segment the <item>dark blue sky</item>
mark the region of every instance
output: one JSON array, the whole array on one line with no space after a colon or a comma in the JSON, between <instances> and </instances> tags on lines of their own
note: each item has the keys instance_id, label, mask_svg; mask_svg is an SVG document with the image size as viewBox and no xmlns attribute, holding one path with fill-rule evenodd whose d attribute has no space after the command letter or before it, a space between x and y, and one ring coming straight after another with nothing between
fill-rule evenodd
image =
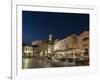
<instances>
[{"instance_id":1,"label":"dark blue sky","mask_svg":"<svg viewBox=\"0 0 100 80\"><path fill-rule=\"evenodd\" d=\"M47 40L48 38L48 34L51 33L52 33L53 37L53 39L61 39L68 36L69 35L74 34L74 33L78 35L84 31L85 30L89 30L89 14L84 14L68 13L59 13L47 12L43 12L27 11L22 11L22 34L23 38L22 36L23 43L28 44L32 44L30 43L34 40Z\"/></svg>"}]
</instances>

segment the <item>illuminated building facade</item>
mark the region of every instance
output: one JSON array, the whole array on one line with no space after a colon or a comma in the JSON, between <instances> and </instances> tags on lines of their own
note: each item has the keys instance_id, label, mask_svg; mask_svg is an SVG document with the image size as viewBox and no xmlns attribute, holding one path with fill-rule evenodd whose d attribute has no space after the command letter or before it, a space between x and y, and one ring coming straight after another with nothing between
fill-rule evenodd
<instances>
[{"instance_id":1,"label":"illuminated building facade","mask_svg":"<svg viewBox=\"0 0 100 80\"><path fill-rule=\"evenodd\" d=\"M75 49L79 48L78 40L78 36L74 34L72 35L67 37L67 45L66 43L67 49Z\"/></svg>"},{"instance_id":2,"label":"illuminated building facade","mask_svg":"<svg viewBox=\"0 0 100 80\"><path fill-rule=\"evenodd\" d=\"M79 36L75 34L69 36L61 40L57 41L54 42L54 47L55 55L59 57L64 57L65 56L70 58L74 58L77 57L75 58L88 55L89 51L88 53L89 43L89 32L88 31L84 31L84 32L79 35Z\"/></svg>"},{"instance_id":3,"label":"illuminated building facade","mask_svg":"<svg viewBox=\"0 0 100 80\"><path fill-rule=\"evenodd\" d=\"M61 50L74 49L78 48L79 47L78 40L78 36L74 34L72 35L67 37L61 40L55 42L54 45L54 51Z\"/></svg>"},{"instance_id":4,"label":"illuminated building facade","mask_svg":"<svg viewBox=\"0 0 100 80\"><path fill-rule=\"evenodd\" d=\"M88 31L84 31L84 32L80 34L79 39L79 45L80 49L84 49L86 51L86 55L90 55L88 54L89 52L89 32Z\"/></svg>"},{"instance_id":5,"label":"illuminated building facade","mask_svg":"<svg viewBox=\"0 0 100 80\"><path fill-rule=\"evenodd\" d=\"M23 56L33 56L33 47L28 45L24 45L26 46L23 46Z\"/></svg>"},{"instance_id":6,"label":"illuminated building facade","mask_svg":"<svg viewBox=\"0 0 100 80\"><path fill-rule=\"evenodd\" d=\"M54 43L54 51L61 50L66 50L67 48L66 44L67 46L67 39L66 38L58 41L56 41Z\"/></svg>"}]
</instances>

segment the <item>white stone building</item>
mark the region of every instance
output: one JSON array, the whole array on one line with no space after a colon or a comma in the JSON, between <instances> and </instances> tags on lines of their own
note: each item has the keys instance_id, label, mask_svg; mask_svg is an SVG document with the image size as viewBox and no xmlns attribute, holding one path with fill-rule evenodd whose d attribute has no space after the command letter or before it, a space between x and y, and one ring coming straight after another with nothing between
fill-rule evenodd
<instances>
[{"instance_id":1,"label":"white stone building","mask_svg":"<svg viewBox=\"0 0 100 80\"><path fill-rule=\"evenodd\" d=\"M68 58L68 56L75 57L81 56L85 53L85 49L88 49L89 47L89 43L88 39L89 41L89 36L88 31L86 31L84 32L78 36L79 35L74 34L67 37L61 40L57 41L54 42L54 47L55 55L62 57L65 55L67 55Z\"/></svg>"},{"instance_id":2,"label":"white stone building","mask_svg":"<svg viewBox=\"0 0 100 80\"><path fill-rule=\"evenodd\" d=\"M84 32L80 34L79 39L79 44L80 48L84 49L88 49L89 47L89 32L88 31L84 31Z\"/></svg>"},{"instance_id":3,"label":"white stone building","mask_svg":"<svg viewBox=\"0 0 100 80\"><path fill-rule=\"evenodd\" d=\"M78 36L74 34L72 35L67 37L61 40L55 42L54 45L54 51L61 50L65 50L75 48L75 49L79 47L78 40Z\"/></svg>"},{"instance_id":4,"label":"white stone building","mask_svg":"<svg viewBox=\"0 0 100 80\"><path fill-rule=\"evenodd\" d=\"M89 31L84 31L84 32L80 34L79 39L79 48L86 51L85 55L88 56L89 54Z\"/></svg>"},{"instance_id":5,"label":"white stone building","mask_svg":"<svg viewBox=\"0 0 100 80\"><path fill-rule=\"evenodd\" d=\"M66 38L58 41L56 41L54 43L54 51L61 50L66 50L67 46L66 48L67 43L67 39Z\"/></svg>"},{"instance_id":6,"label":"white stone building","mask_svg":"<svg viewBox=\"0 0 100 80\"><path fill-rule=\"evenodd\" d=\"M23 56L33 56L33 47L31 46L25 45L27 46L23 46Z\"/></svg>"}]
</instances>

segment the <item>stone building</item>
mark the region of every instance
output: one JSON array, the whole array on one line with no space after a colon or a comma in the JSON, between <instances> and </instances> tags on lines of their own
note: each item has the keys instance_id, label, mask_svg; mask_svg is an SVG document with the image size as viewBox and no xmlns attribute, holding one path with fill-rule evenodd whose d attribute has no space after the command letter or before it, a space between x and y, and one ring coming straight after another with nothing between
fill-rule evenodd
<instances>
[{"instance_id":1,"label":"stone building","mask_svg":"<svg viewBox=\"0 0 100 80\"><path fill-rule=\"evenodd\" d=\"M69 49L75 49L79 48L78 40L78 36L76 34L72 34L74 35L71 35L66 38L67 40L66 48Z\"/></svg>"},{"instance_id":2,"label":"stone building","mask_svg":"<svg viewBox=\"0 0 100 80\"><path fill-rule=\"evenodd\" d=\"M67 37L61 40L57 41L55 41L54 46L54 51L61 50L74 49L79 48L78 40L78 36L74 34L72 35Z\"/></svg>"},{"instance_id":3,"label":"stone building","mask_svg":"<svg viewBox=\"0 0 100 80\"><path fill-rule=\"evenodd\" d=\"M88 31L84 31L84 32L80 34L79 39L79 47L80 49L84 49L86 51L86 55L90 55L88 54L89 52L89 32Z\"/></svg>"},{"instance_id":4,"label":"stone building","mask_svg":"<svg viewBox=\"0 0 100 80\"><path fill-rule=\"evenodd\" d=\"M65 38L66 39L59 40L54 42L54 51L61 50L66 50L67 48L66 44L67 46L67 39Z\"/></svg>"},{"instance_id":5,"label":"stone building","mask_svg":"<svg viewBox=\"0 0 100 80\"><path fill-rule=\"evenodd\" d=\"M54 42L54 47L55 55L59 56L57 57L62 57L67 56L65 57L73 58L77 57L77 58L82 56L86 57L84 56L88 55L89 51L88 52L89 46L89 32L88 31L84 31L84 32L79 35L79 36L75 34L73 34L61 40L57 41Z\"/></svg>"},{"instance_id":6,"label":"stone building","mask_svg":"<svg viewBox=\"0 0 100 80\"><path fill-rule=\"evenodd\" d=\"M23 53L22 51L23 55L24 56L33 56L33 47L30 45L24 45L23 48Z\"/></svg>"}]
</instances>

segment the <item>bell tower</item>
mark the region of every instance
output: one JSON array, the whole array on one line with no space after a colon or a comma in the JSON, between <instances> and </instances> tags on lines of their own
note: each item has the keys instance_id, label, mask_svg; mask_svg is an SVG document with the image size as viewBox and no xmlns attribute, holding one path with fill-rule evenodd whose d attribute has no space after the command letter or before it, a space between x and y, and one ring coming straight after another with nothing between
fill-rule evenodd
<instances>
[{"instance_id":1,"label":"bell tower","mask_svg":"<svg viewBox=\"0 0 100 80\"><path fill-rule=\"evenodd\" d=\"M53 40L52 39L52 34L49 34L49 41Z\"/></svg>"}]
</instances>

